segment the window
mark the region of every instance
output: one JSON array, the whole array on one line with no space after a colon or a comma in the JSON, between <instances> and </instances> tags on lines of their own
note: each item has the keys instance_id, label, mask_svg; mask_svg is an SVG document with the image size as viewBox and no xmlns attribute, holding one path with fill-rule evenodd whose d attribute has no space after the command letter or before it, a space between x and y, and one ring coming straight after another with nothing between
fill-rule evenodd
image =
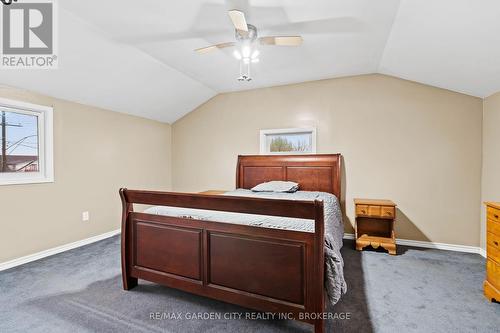
<instances>
[{"instance_id":1,"label":"window","mask_svg":"<svg viewBox=\"0 0 500 333\"><path fill-rule=\"evenodd\" d=\"M291 129L282 129L260 130L260 154L312 154L316 153L316 128L295 128Z\"/></svg>"},{"instance_id":2,"label":"window","mask_svg":"<svg viewBox=\"0 0 500 333\"><path fill-rule=\"evenodd\" d=\"M54 180L53 171L53 135L52 131L53 119L53 112L52 108L0 98L0 185L51 182Z\"/></svg>"}]
</instances>

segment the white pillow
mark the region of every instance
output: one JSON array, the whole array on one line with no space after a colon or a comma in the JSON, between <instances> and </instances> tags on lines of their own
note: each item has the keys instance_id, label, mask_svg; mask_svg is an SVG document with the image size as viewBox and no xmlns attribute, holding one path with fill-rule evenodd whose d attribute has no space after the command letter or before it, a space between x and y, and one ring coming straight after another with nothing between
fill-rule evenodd
<instances>
[{"instance_id":1,"label":"white pillow","mask_svg":"<svg viewBox=\"0 0 500 333\"><path fill-rule=\"evenodd\" d=\"M286 192L291 193L296 192L299 188L299 184L294 182L286 181L272 181L263 183L257 185L251 189L254 192Z\"/></svg>"}]
</instances>

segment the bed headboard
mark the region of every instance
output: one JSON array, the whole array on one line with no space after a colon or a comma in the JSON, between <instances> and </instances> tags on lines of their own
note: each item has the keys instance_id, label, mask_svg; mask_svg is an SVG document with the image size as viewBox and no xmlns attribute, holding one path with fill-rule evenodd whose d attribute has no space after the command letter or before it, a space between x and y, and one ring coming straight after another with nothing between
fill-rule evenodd
<instances>
[{"instance_id":1,"label":"bed headboard","mask_svg":"<svg viewBox=\"0 0 500 333\"><path fill-rule=\"evenodd\" d=\"M236 188L250 189L260 183L275 180L293 181L299 183L301 190L312 191L319 191L331 193L337 196L341 201L341 163L342 158L341 154L322 154L318 155L264 155L238 156L236 176Z\"/></svg>"}]
</instances>

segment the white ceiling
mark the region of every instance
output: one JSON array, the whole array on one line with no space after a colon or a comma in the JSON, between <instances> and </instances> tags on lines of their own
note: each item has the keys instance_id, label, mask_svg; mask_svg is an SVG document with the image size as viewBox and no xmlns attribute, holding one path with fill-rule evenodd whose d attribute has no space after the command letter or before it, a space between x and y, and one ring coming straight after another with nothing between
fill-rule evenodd
<instances>
[{"instance_id":1,"label":"white ceiling","mask_svg":"<svg viewBox=\"0 0 500 333\"><path fill-rule=\"evenodd\" d=\"M357 74L383 73L484 98L500 89L500 0L244 0L238 1L210 0L170 1L150 0L108 0L95 3L78 0L59 1L59 69L50 71L0 70L0 83L21 87L57 97L166 122L173 122L218 93ZM245 11L248 23L256 25L260 36L299 34L304 37L304 44L297 48L262 46L260 60L252 69L253 82L237 82L238 64L228 49L202 55L196 54L193 49L216 43L234 40L234 31L226 11L235 8Z\"/></svg>"},{"instance_id":2,"label":"white ceiling","mask_svg":"<svg viewBox=\"0 0 500 333\"><path fill-rule=\"evenodd\" d=\"M379 72L480 97L486 97L500 90L500 0L402 0L383 56L380 60Z\"/></svg>"}]
</instances>

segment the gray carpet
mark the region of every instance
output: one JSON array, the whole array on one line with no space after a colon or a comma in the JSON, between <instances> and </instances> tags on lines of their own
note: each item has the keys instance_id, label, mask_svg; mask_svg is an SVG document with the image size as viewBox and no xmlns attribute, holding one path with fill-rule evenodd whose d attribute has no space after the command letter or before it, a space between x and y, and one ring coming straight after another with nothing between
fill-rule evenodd
<instances>
[{"instance_id":1,"label":"gray carpet","mask_svg":"<svg viewBox=\"0 0 500 333\"><path fill-rule=\"evenodd\" d=\"M9 270L0 273L0 332L240 332L311 332L310 325L284 320L235 319L231 320L206 320L192 318L194 313L210 313L214 316L232 313L256 314L237 306L211 300L142 281L136 289L126 292L122 290L120 278L119 237L113 238ZM394 257L381 252L367 251L360 253L352 250L352 242L346 242L343 251L349 292L333 310L339 316L347 312L350 319L328 321L327 332L498 332L500 327L500 304L491 304L482 296L482 284L484 277L484 259L478 255L399 247L400 255ZM151 319L150 314L156 312L180 315L181 319L170 318Z\"/></svg>"}]
</instances>

